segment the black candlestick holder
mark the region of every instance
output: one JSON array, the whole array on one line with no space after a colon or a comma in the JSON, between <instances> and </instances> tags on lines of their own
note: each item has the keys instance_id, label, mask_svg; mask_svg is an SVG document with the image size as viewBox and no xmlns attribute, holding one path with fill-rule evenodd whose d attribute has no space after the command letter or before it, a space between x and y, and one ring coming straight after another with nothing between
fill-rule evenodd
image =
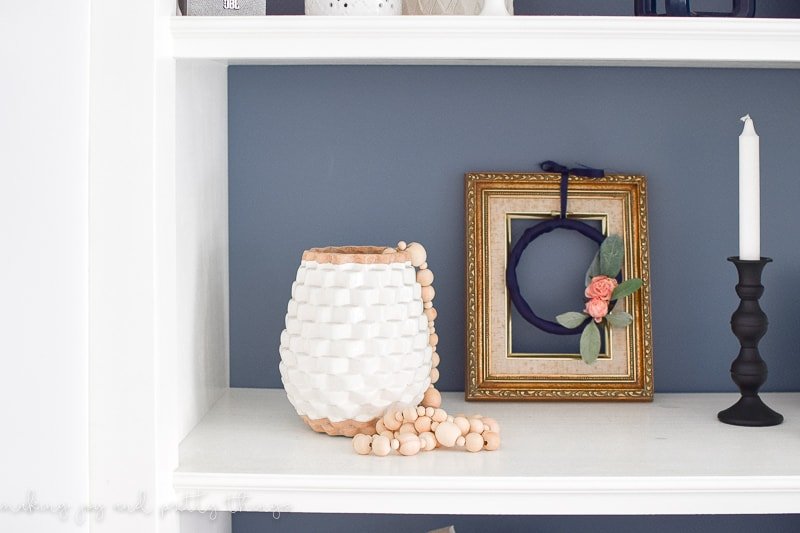
<instances>
[{"instance_id":1,"label":"black candlestick holder","mask_svg":"<svg viewBox=\"0 0 800 533\"><path fill-rule=\"evenodd\" d=\"M768 320L758 301L765 289L761 283L761 276L764 266L772 261L771 257L758 260L742 260L738 257L728 257L729 261L734 262L740 279L735 289L741 301L731 318L731 329L739 341L741 347L738 355L731 365L731 376L741 393L741 398L732 406L718 413L719 420L727 424L756 427L773 426L783 423L783 416L769 408L758 395L758 390L766 381L768 373L767 366L761 357L758 348L758 343L768 330Z\"/></svg>"}]
</instances>

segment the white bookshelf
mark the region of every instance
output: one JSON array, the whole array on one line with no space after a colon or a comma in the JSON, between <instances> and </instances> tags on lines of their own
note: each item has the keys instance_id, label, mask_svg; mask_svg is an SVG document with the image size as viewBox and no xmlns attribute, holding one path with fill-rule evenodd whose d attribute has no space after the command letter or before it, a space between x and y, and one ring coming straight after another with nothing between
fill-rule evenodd
<instances>
[{"instance_id":1,"label":"white bookshelf","mask_svg":"<svg viewBox=\"0 0 800 533\"><path fill-rule=\"evenodd\" d=\"M294 511L406 512L424 501L426 512L501 513L768 513L799 512L800 395L769 395L769 403L787 417L783 427L759 429L735 428L717 423L713 415L732 401L732 395L658 395L654 404L462 404L458 396L447 396L448 410L492 413L505 425L501 452L477 454L438 452L414 458L364 458L350 453L348 441L314 434L300 424L281 392L228 390L227 137L227 65L235 64L418 64L638 66L797 68L800 64L800 20L777 20L536 17L491 18L463 17L326 18L304 17L206 18L176 17L174 0L91 1L89 136L89 391L89 502L131 502L144 491L155 507L179 503L194 490L205 494L193 507L224 509L227 496L248 493L252 504L287 505ZM228 532L231 520L204 521L172 514L137 516L110 513L103 526L118 533ZM497 495L487 507L487 494Z\"/></svg>"}]
</instances>

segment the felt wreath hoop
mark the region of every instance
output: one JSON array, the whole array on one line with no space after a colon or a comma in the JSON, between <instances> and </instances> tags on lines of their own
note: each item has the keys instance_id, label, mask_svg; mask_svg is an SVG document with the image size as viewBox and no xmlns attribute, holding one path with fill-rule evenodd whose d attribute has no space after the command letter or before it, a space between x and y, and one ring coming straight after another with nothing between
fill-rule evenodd
<instances>
[{"instance_id":1,"label":"felt wreath hoop","mask_svg":"<svg viewBox=\"0 0 800 533\"><path fill-rule=\"evenodd\" d=\"M506 283L510 299L522 317L532 325L547 333L558 335L572 335L581 334L580 351L582 360L590 365L598 359L601 346L600 332L597 324L605 322L608 327L626 327L633 322L633 317L625 311L612 311L617 301L634 293L642 287L643 280L636 278L623 281L621 274L624 250L622 239L617 235L604 236L599 230L581 221L566 218L569 174L588 177L603 177L604 171L597 169L586 168L570 169L548 160L540 165L544 171L561 173L560 198L560 217L540 223L526 230L509 253L506 270ZM555 322L541 318L535 313L521 294L516 271L522 255L526 249L535 239L557 229L576 231L595 242L601 247L587 271L585 296L588 300L582 312L569 312L557 316Z\"/></svg>"},{"instance_id":2,"label":"felt wreath hoop","mask_svg":"<svg viewBox=\"0 0 800 533\"><path fill-rule=\"evenodd\" d=\"M557 335L573 335L581 333L584 325L590 320L588 316L581 324L568 328L558 323L539 317L532 309L521 293L519 286L516 270L522 255L529 245L537 238L558 229L566 229L578 232L601 245L605 238L601 232L585 223L573 219L559 218L540 223L527 229L514 246L509 254L506 272L506 279L510 299L521 316L532 325L545 332Z\"/></svg>"}]
</instances>

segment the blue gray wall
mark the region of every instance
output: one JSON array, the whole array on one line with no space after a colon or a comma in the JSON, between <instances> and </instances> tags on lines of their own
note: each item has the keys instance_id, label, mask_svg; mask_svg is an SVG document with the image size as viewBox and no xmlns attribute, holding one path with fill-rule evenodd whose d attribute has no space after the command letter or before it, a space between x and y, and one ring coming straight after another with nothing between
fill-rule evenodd
<instances>
[{"instance_id":1,"label":"blue gray wall","mask_svg":"<svg viewBox=\"0 0 800 533\"><path fill-rule=\"evenodd\" d=\"M800 390L800 258L796 206L800 198L800 71L677 69L462 67L339 67L231 67L229 73L231 333L231 384L238 387L280 387L277 346L292 282L304 248L317 245L360 243L396 243L398 239L418 240L427 246L436 284L443 390L462 390L464 362L463 173L482 170L533 170L542 159L585 163L616 171L645 173L649 178L655 380L657 391L733 391L727 370L738 346L727 324L736 305L734 268L724 258L738 253L737 156L741 114L751 113L762 140L762 252L776 260L765 269L766 293L762 301L772 323L761 346L771 370L767 390ZM545 276L571 263L571 254L554 239L551 257L539 266ZM579 261L579 274L585 268L586 258Z\"/></svg>"}]
</instances>

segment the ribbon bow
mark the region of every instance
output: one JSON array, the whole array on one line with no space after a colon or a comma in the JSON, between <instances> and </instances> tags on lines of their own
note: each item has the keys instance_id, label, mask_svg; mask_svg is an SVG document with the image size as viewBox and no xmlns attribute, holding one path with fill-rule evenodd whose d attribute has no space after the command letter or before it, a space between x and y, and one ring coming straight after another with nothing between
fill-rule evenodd
<instances>
[{"instance_id":1,"label":"ribbon bow","mask_svg":"<svg viewBox=\"0 0 800 533\"><path fill-rule=\"evenodd\" d=\"M560 218L565 219L567 215L568 183L568 179L569 175L593 178L598 178L603 177L605 173L603 169L597 169L586 167L569 168L549 160L541 163L540 166L543 171L550 173L561 173L560 196Z\"/></svg>"}]
</instances>

